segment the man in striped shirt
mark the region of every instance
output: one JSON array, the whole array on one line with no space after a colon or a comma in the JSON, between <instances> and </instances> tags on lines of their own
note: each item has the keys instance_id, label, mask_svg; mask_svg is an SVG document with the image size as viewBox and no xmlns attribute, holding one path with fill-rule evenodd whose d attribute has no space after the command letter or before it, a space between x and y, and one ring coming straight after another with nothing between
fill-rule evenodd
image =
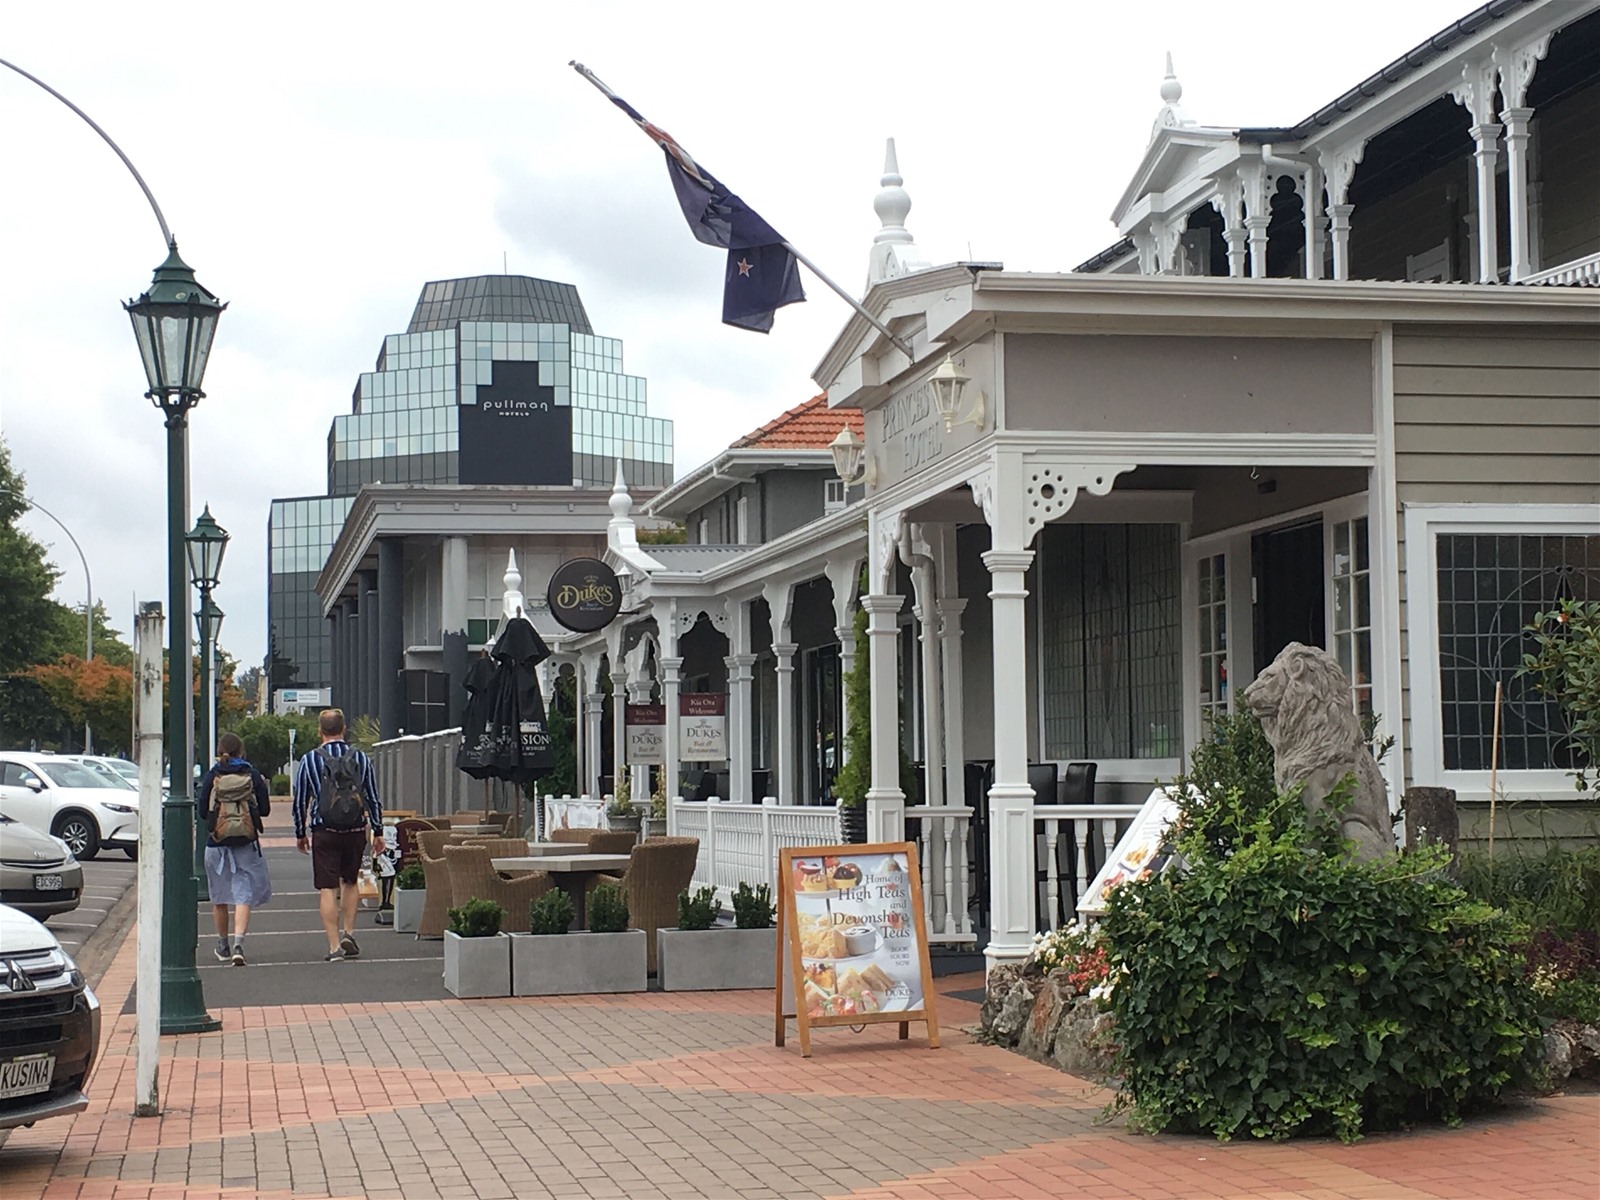
<instances>
[{"instance_id":1,"label":"man in striped shirt","mask_svg":"<svg viewBox=\"0 0 1600 1200\"><path fill-rule=\"evenodd\" d=\"M356 957L361 953L352 933L359 903L358 876L371 833L373 854L383 854L382 811L371 760L345 740L345 716L340 709L328 709L319 714L320 747L300 758L294 779L292 814L298 850L312 857L313 883L319 894L319 909L329 948L324 961L333 962ZM328 828L324 822L323 794L332 794L335 764L348 756L359 775L359 796L366 820L349 829Z\"/></svg>"}]
</instances>

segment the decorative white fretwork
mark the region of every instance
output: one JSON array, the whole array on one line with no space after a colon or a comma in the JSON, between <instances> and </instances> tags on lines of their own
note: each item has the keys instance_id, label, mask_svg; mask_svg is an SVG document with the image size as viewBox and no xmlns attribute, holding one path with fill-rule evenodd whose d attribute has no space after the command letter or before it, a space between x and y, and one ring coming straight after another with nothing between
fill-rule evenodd
<instances>
[{"instance_id":1,"label":"decorative white fretwork","mask_svg":"<svg viewBox=\"0 0 1600 1200\"><path fill-rule=\"evenodd\" d=\"M1450 96L1468 110L1475 127L1493 123L1495 113L1494 104L1497 82L1497 70L1494 60L1490 59L1465 64L1462 69L1462 81L1451 90Z\"/></svg>"},{"instance_id":2,"label":"decorative white fretwork","mask_svg":"<svg viewBox=\"0 0 1600 1200\"><path fill-rule=\"evenodd\" d=\"M1102 497L1110 492L1117 476L1134 469L1133 463L1101 464L1059 463L1031 460L1026 465L1022 485L1024 549L1043 525L1069 511L1081 489Z\"/></svg>"},{"instance_id":3,"label":"decorative white fretwork","mask_svg":"<svg viewBox=\"0 0 1600 1200\"><path fill-rule=\"evenodd\" d=\"M719 605L715 610L701 607L692 602L686 607L678 607L674 615L677 635L681 636L693 628L698 622L701 616L705 616L709 622L717 631L726 635L729 627L729 617L725 608Z\"/></svg>"},{"instance_id":4,"label":"decorative white fretwork","mask_svg":"<svg viewBox=\"0 0 1600 1200\"><path fill-rule=\"evenodd\" d=\"M1545 58L1551 39L1550 33L1523 45L1511 47L1496 45L1493 51L1493 62L1499 74L1499 87L1505 110L1524 107L1527 91L1539 62Z\"/></svg>"},{"instance_id":5,"label":"decorative white fretwork","mask_svg":"<svg viewBox=\"0 0 1600 1200\"><path fill-rule=\"evenodd\" d=\"M874 591L883 594L888 594L892 583L898 545L903 535L905 516L903 512L873 514L872 523L872 558L871 581Z\"/></svg>"},{"instance_id":6,"label":"decorative white fretwork","mask_svg":"<svg viewBox=\"0 0 1600 1200\"><path fill-rule=\"evenodd\" d=\"M983 511L986 523L992 527L995 520L995 473L993 467L986 467L966 480L971 490L973 502Z\"/></svg>"}]
</instances>

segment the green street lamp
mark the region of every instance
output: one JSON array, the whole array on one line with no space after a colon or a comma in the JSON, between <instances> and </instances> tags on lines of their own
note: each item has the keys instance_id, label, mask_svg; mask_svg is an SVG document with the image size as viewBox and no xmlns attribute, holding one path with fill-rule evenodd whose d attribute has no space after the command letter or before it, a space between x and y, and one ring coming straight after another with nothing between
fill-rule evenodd
<instances>
[{"instance_id":1,"label":"green street lamp","mask_svg":"<svg viewBox=\"0 0 1600 1200\"><path fill-rule=\"evenodd\" d=\"M211 589L216 580L214 576L209 584L196 579L201 591L201 604L195 615L199 644L199 696L201 729L197 757L202 773L215 758L217 737L214 700L216 682L215 651L224 613L212 600ZM204 813L197 804L194 838L194 862L193 883L196 905L200 900L205 879L205 851L208 835ZM196 569L196 535L207 521L223 535L216 556L218 565L228 536L210 520L209 508L188 538L192 575Z\"/></svg>"},{"instance_id":2,"label":"green street lamp","mask_svg":"<svg viewBox=\"0 0 1600 1200\"><path fill-rule=\"evenodd\" d=\"M124 305L134 329L149 386L145 394L163 413L167 433L169 610L175 618L168 622L169 703L166 729L171 789L163 804L163 916L161 982L161 1031L166 1034L217 1030L221 1023L207 1013L195 961L197 942L197 901L192 873L196 826L192 776L193 696L188 682L191 654L188 624L176 617L187 609L186 543L185 528L188 523L188 413L204 395L201 387L218 319L226 305L196 282L192 269L179 257L175 240L168 239L168 258L156 269L148 291Z\"/></svg>"}]
</instances>

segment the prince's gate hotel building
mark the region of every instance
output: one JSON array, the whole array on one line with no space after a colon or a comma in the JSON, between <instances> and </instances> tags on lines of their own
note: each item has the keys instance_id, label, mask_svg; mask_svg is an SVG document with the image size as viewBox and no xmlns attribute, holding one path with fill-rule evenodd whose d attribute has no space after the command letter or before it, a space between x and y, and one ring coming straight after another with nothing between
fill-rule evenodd
<instances>
[{"instance_id":1,"label":"prince's gate hotel building","mask_svg":"<svg viewBox=\"0 0 1600 1200\"><path fill-rule=\"evenodd\" d=\"M404 332L385 337L373 370L359 375L349 413L334 417L327 437L327 494L273 500L269 509L268 669L274 697L284 688L331 688L333 704L377 718L385 735L447 728L469 654L494 636L509 551L516 552L536 626L553 633L542 607L543 582L560 560L604 551L608 491L619 460L631 485L651 493L673 481L673 422L648 415L645 379L624 372L622 341L595 334L575 286L531 277L493 275L428 282Z\"/></svg>"}]
</instances>

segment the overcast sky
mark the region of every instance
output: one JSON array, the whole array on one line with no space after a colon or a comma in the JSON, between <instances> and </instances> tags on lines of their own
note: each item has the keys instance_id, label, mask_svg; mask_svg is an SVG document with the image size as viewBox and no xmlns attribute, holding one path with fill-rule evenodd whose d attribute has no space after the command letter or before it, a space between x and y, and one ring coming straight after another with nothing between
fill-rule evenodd
<instances>
[{"instance_id":1,"label":"overcast sky","mask_svg":"<svg viewBox=\"0 0 1600 1200\"><path fill-rule=\"evenodd\" d=\"M862 290L886 137L894 135L913 208L908 224L928 261L992 260L1017 270L1066 271L1116 239L1108 216L1149 140L1166 50L1173 53L1188 115L1208 125L1283 125L1302 118L1469 10L1470 0L1345 0L1335 8L1246 0L1223 6L1152 0L1138 3L744 5L721 10L678 4L315 4L235 5L164 2L154 5L14 4L0 23L0 55L43 79L99 121L144 174L198 279L227 302L191 435L193 510L207 503L232 536L219 593L225 649L249 664L264 655L268 500L325 491L327 430L389 333L403 332L424 281L508 270L576 284L598 333L623 339L626 370L647 378L651 413L675 419L678 473L818 390L809 375L849 310L808 275L808 303L782 310L767 337L720 325L722 253L693 240L674 200L660 153L566 64L580 59L850 290ZM164 252L156 222L124 166L78 117L28 81L0 68L0 427L33 495L76 534L116 627L128 631L134 599L164 598L164 437L120 302L143 291ZM53 523L35 512L23 524L53 549L63 602L82 602L85 582L75 552Z\"/></svg>"}]
</instances>

